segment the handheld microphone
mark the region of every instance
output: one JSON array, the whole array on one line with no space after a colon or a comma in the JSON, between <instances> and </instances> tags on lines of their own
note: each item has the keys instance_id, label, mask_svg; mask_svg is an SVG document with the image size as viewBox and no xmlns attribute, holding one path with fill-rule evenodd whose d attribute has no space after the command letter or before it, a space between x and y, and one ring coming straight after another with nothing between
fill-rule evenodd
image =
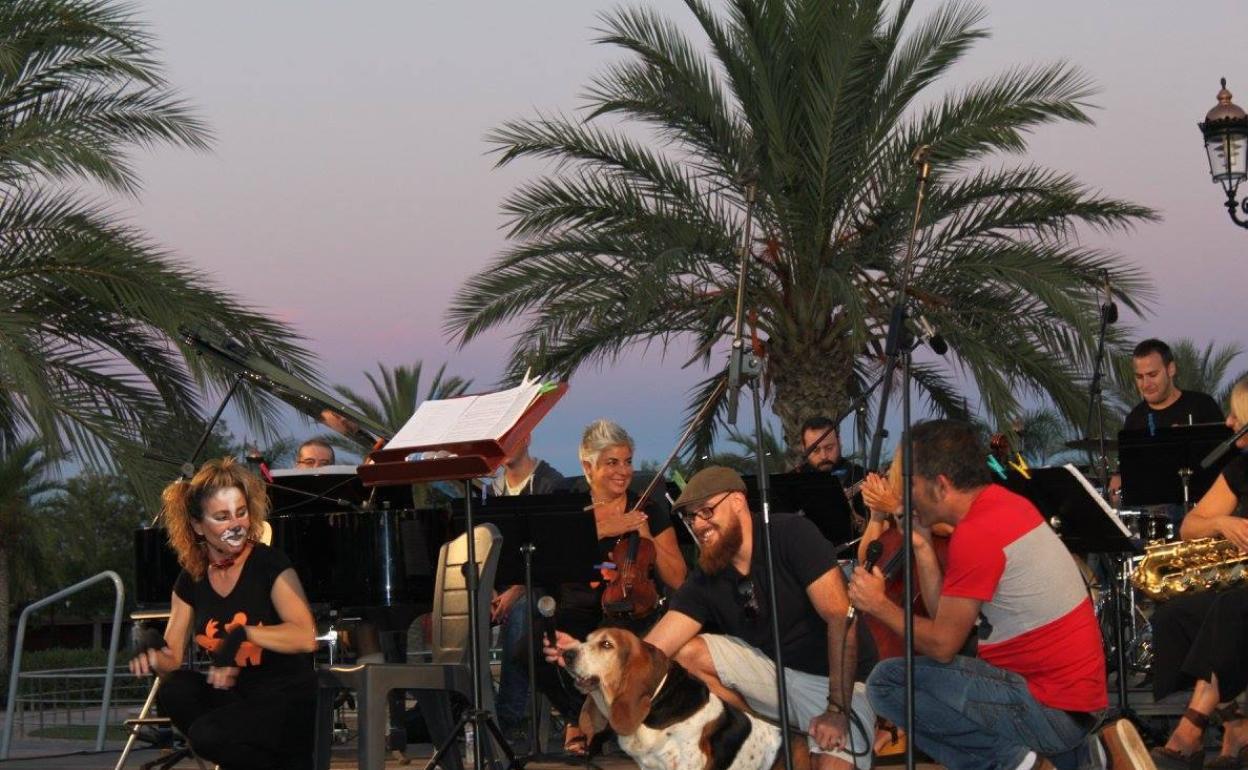
<instances>
[{"instance_id":1,"label":"handheld microphone","mask_svg":"<svg viewBox=\"0 0 1248 770\"><path fill-rule=\"evenodd\" d=\"M1201 466L1202 470L1207 470L1215 464L1228 452L1233 448L1237 441L1243 437L1248 431L1248 422L1229 438L1217 446L1202 459Z\"/></svg>"},{"instance_id":2,"label":"handheld microphone","mask_svg":"<svg viewBox=\"0 0 1248 770\"><path fill-rule=\"evenodd\" d=\"M883 553L883 545L878 539L868 544L865 559L862 566L869 573L873 570ZM851 605L846 616L848 622L852 623L856 616L856 608Z\"/></svg>"},{"instance_id":3,"label":"handheld microphone","mask_svg":"<svg viewBox=\"0 0 1248 770\"><path fill-rule=\"evenodd\" d=\"M1102 306L1102 311L1107 324L1113 324L1117 322L1119 316L1117 307L1113 297L1109 271L1107 269L1102 271L1105 291L1105 302Z\"/></svg>"},{"instance_id":4,"label":"handheld microphone","mask_svg":"<svg viewBox=\"0 0 1248 770\"><path fill-rule=\"evenodd\" d=\"M538 628L548 647L556 647L555 613L557 608L557 601L551 595L544 595L538 601L536 606L539 617L538 622Z\"/></svg>"}]
</instances>

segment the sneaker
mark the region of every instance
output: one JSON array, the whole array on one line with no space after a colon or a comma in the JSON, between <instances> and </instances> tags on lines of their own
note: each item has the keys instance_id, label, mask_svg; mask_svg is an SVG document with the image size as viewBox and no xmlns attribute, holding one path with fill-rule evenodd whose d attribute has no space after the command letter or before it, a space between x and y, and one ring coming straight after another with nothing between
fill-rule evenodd
<instances>
[{"instance_id":1,"label":"sneaker","mask_svg":"<svg viewBox=\"0 0 1248 770\"><path fill-rule=\"evenodd\" d=\"M1156 770L1156 766L1150 756L1147 748L1132 722L1127 719L1118 719L1105 726L1099 733L1108 755L1107 767L1111 770Z\"/></svg>"}]
</instances>

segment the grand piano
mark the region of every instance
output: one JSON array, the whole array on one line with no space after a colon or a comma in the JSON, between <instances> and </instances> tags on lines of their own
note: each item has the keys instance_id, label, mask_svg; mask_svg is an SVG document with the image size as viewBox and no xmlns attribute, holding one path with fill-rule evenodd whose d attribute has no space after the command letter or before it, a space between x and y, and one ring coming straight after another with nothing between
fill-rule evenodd
<instances>
[{"instance_id":1,"label":"grand piano","mask_svg":"<svg viewBox=\"0 0 1248 770\"><path fill-rule=\"evenodd\" d=\"M353 466L332 466L309 470L272 470L269 486L272 545L289 555L314 610L342 615L393 616L384 626L397 626L431 606L438 549L448 537L449 510L446 506L415 508L410 486L365 488ZM362 451L369 451L388 431L325 392L249 352L227 337L202 328L183 330L186 341L212 360L236 372L240 386L260 388L359 444ZM134 534L137 602L143 608L167 607L180 566L168 545L164 525L158 518ZM193 470L200 457L182 472Z\"/></svg>"}]
</instances>

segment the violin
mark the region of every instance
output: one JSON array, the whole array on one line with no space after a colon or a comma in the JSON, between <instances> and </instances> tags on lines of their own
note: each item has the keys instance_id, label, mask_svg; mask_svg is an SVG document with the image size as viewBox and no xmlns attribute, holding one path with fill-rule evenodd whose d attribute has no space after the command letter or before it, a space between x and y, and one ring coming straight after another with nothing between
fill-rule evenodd
<instances>
[{"instance_id":1,"label":"violin","mask_svg":"<svg viewBox=\"0 0 1248 770\"><path fill-rule=\"evenodd\" d=\"M644 618L656 610L659 603L658 587L651 576L657 560L657 552L653 541L642 538L638 532L634 531L619 537L611 552L611 558L615 565L613 569L605 569L601 572L607 584L602 596L602 607L605 615L614 618ZM688 440L716 404L726 388L726 377L718 383L699 411L689 423L664 463L658 468L633 508L634 512L644 510L656 489Z\"/></svg>"},{"instance_id":2,"label":"violin","mask_svg":"<svg viewBox=\"0 0 1248 770\"><path fill-rule=\"evenodd\" d=\"M605 615L614 618L643 618L654 612L658 605L658 589L651 575L657 558L657 553L653 541L641 537L636 530L620 537L611 550L610 557L616 567L602 571L607 583L602 596L602 607Z\"/></svg>"}]
</instances>

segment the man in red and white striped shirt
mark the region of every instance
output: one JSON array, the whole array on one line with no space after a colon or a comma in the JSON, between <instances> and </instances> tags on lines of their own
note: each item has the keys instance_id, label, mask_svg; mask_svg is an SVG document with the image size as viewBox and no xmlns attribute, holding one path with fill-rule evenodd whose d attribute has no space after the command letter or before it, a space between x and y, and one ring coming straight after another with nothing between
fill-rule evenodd
<instances>
[{"instance_id":1,"label":"man in red and white striped shirt","mask_svg":"<svg viewBox=\"0 0 1248 770\"><path fill-rule=\"evenodd\" d=\"M951 421L931 421L914 427L913 501L916 512L919 547L934 522L954 525L939 602L930 618L914 618L915 668L915 745L952 770L960 768L1152 768L1146 749L1129 721L1118 720L1096 734L1108 705L1101 635L1088 593L1072 556L1028 500L992 483L985 461L987 454L973 426ZM904 659L892 659L877 666L868 680L868 694L877 713L896 723L904 723ZM904 623L903 610L884 595L883 577L878 568L871 573L857 568L849 592L851 602L901 634ZM956 655L979 619L979 658ZM915 559L919 570L938 569L934 559ZM920 575L920 580L940 580L940 576Z\"/></svg>"}]
</instances>

